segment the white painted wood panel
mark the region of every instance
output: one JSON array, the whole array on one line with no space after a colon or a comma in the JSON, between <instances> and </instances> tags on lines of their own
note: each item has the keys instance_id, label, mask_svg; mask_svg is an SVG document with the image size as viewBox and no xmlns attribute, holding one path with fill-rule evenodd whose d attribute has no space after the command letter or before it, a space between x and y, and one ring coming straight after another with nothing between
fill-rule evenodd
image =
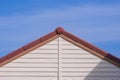
<instances>
[{"instance_id":1,"label":"white painted wood panel","mask_svg":"<svg viewBox=\"0 0 120 80\"><path fill-rule=\"evenodd\" d=\"M57 77L34 77L34 78L33 77L0 77L1 78L1 80L57 80ZM85 77L63 77L62 80L110 80L110 78L111 78L111 80L119 80L119 77L88 77L88 78L85 78ZM89 78L89 79L88 78Z\"/></svg>"},{"instance_id":2,"label":"white painted wood panel","mask_svg":"<svg viewBox=\"0 0 120 80\"><path fill-rule=\"evenodd\" d=\"M26 64L14 63L9 63L11 64L7 64L4 66L2 67L27 67L25 68L30 67L58 67L58 64L41 64L43 63L37 64L33 64L35 65L28 63L30 64Z\"/></svg>"},{"instance_id":3,"label":"white painted wood panel","mask_svg":"<svg viewBox=\"0 0 120 80\"><path fill-rule=\"evenodd\" d=\"M97 77L95 76L103 77L104 76L105 77L113 76L117 77L115 76L120 76L120 72L114 72L114 74L109 72L105 73L104 71L103 73L97 72L96 73L90 72L92 73L88 72L90 73L86 72L83 72L79 73L63 73L62 76L68 76L72 77L73 75L73 77L78 76L78 77L83 76L88 76L88 75L92 77Z\"/></svg>"},{"instance_id":4,"label":"white painted wood panel","mask_svg":"<svg viewBox=\"0 0 120 80\"><path fill-rule=\"evenodd\" d=\"M47 45L57 45L58 43L58 39L56 39L46 44Z\"/></svg>"},{"instance_id":5,"label":"white painted wood panel","mask_svg":"<svg viewBox=\"0 0 120 80\"><path fill-rule=\"evenodd\" d=\"M17 72L22 71L37 71L35 72L40 71L58 71L58 69L56 68L1 68L0 71L12 71L10 72L15 71L19 71Z\"/></svg>"},{"instance_id":6,"label":"white painted wood panel","mask_svg":"<svg viewBox=\"0 0 120 80\"><path fill-rule=\"evenodd\" d=\"M9 76L10 77L15 76L19 76L17 77L22 76L26 76L24 77L33 76L43 76L41 77L46 76L47 78L47 76L51 77L49 76L53 77L59 75L56 73L44 73L30 72L32 73L28 72L27 73L25 72L20 73L22 72L16 72L18 73L14 72L9 73L7 72L8 73L2 72L4 73L0 73L0 77L5 76L3 77L7 76L5 77ZM62 76L68 77L66 76L77 77L83 77L84 75L84 77L88 75L92 77L97 77L95 76L99 77L103 77L101 76L107 77L111 76L115 77L120 76L120 73L113 73L115 74L111 73L89 73L91 74L87 73L70 73L72 74L68 73L63 73Z\"/></svg>"},{"instance_id":7,"label":"white painted wood panel","mask_svg":"<svg viewBox=\"0 0 120 80\"><path fill-rule=\"evenodd\" d=\"M62 80L120 80L120 78L118 77L62 77Z\"/></svg>"},{"instance_id":8,"label":"white painted wood panel","mask_svg":"<svg viewBox=\"0 0 120 80\"><path fill-rule=\"evenodd\" d=\"M45 77L49 76L54 77L52 76L57 76L59 74L55 73L51 72L52 73L45 72L47 73L41 72L0 72L0 77L3 76L47 76Z\"/></svg>"},{"instance_id":9,"label":"white painted wood panel","mask_svg":"<svg viewBox=\"0 0 120 80\"><path fill-rule=\"evenodd\" d=\"M104 61L100 60L102 59L91 59L93 60L89 59L62 59L63 62L89 62L87 63L92 62L101 62L99 61L106 63L108 62Z\"/></svg>"},{"instance_id":10,"label":"white painted wood panel","mask_svg":"<svg viewBox=\"0 0 120 80\"><path fill-rule=\"evenodd\" d=\"M69 53L67 54L74 53L72 54L76 53L75 54L77 53L82 55L83 54L90 55L90 53L81 49L77 50L69 49L71 50L62 50L63 55L65 53Z\"/></svg>"},{"instance_id":11,"label":"white painted wood panel","mask_svg":"<svg viewBox=\"0 0 120 80\"><path fill-rule=\"evenodd\" d=\"M45 50L49 49L47 50L57 50L58 49L58 45L45 45L37 49L40 50L38 49L42 50L41 49Z\"/></svg>"},{"instance_id":12,"label":"white painted wood panel","mask_svg":"<svg viewBox=\"0 0 120 80\"><path fill-rule=\"evenodd\" d=\"M57 80L58 74L58 39L56 39L52 41L41 47L37 48L37 49L32 51L25 55L7 64L0 68L0 80L27 80Z\"/></svg>"},{"instance_id":13,"label":"white painted wood panel","mask_svg":"<svg viewBox=\"0 0 120 80\"><path fill-rule=\"evenodd\" d=\"M58 54L59 52L58 57L59 55L58 60L58 67L59 65L58 72L58 80L62 80L62 72L61 71L62 67L61 69L62 63L62 48L61 44L62 42L60 36L58 39L59 43L59 47Z\"/></svg>"},{"instance_id":14,"label":"white painted wood panel","mask_svg":"<svg viewBox=\"0 0 120 80\"><path fill-rule=\"evenodd\" d=\"M62 49L65 49L63 50L68 49L74 49L72 50L81 49L79 47L72 45L62 45Z\"/></svg>"},{"instance_id":15,"label":"white painted wood panel","mask_svg":"<svg viewBox=\"0 0 120 80\"><path fill-rule=\"evenodd\" d=\"M111 71L115 72L116 71L120 71L119 69L113 68L93 68L95 67L88 68L90 67L86 68L82 67L83 68L77 68L73 67L75 68L62 68L63 73L64 71L68 71L72 72L72 71L76 72L80 72L81 73L83 71L89 71L87 72L94 71L94 72L97 71L110 71L111 73Z\"/></svg>"},{"instance_id":16,"label":"white painted wood panel","mask_svg":"<svg viewBox=\"0 0 120 80\"><path fill-rule=\"evenodd\" d=\"M58 51L59 50L44 50L40 49L42 50L38 49L30 52L31 53L56 53L57 55Z\"/></svg>"},{"instance_id":17,"label":"white painted wood panel","mask_svg":"<svg viewBox=\"0 0 120 80\"><path fill-rule=\"evenodd\" d=\"M75 45L71 43L66 42L68 41L63 41L62 39L62 45Z\"/></svg>"},{"instance_id":18,"label":"white painted wood panel","mask_svg":"<svg viewBox=\"0 0 120 80\"><path fill-rule=\"evenodd\" d=\"M11 62L58 62L57 59L18 59L13 61Z\"/></svg>"},{"instance_id":19,"label":"white painted wood panel","mask_svg":"<svg viewBox=\"0 0 120 80\"><path fill-rule=\"evenodd\" d=\"M27 54L21 58L30 57L37 57L35 58L40 57L38 58L45 57L56 57L57 59L58 55L59 54Z\"/></svg>"},{"instance_id":20,"label":"white painted wood panel","mask_svg":"<svg viewBox=\"0 0 120 80\"><path fill-rule=\"evenodd\" d=\"M47 45L57 45L58 44L58 40L53 40L55 41L52 41L46 44Z\"/></svg>"},{"instance_id":21,"label":"white painted wood panel","mask_svg":"<svg viewBox=\"0 0 120 80\"><path fill-rule=\"evenodd\" d=\"M43 77L35 76L37 77L30 76L28 77L0 77L1 80L57 80L57 77Z\"/></svg>"},{"instance_id":22,"label":"white painted wood panel","mask_svg":"<svg viewBox=\"0 0 120 80\"><path fill-rule=\"evenodd\" d=\"M31 56L25 57L27 56L21 58L24 59L40 59L38 58L45 59L57 59L58 57L54 55L50 55L52 56L47 57L49 56L43 56L45 57L40 56L34 57L36 56Z\"/></svg>"},{"instance_id":23,"label":"white painted wood panel","mask_svg":"<svg viewBox=\"0 0 120 80\"><path fill-rule=\"evenodd\" d=\"M62 44L70 44L75 45L62 38L62 40L61 38Z\"/></svg>"},{"instance_id":24,"label":"white painted wood panel","mask_svg":"<svg viewBox=\"0 0 120 80\"><path fill-rule=\"evenodd\" d=\"M57 39L54 40L42 46L15 60L7 64L0 68L0 80L120 80L120 68L119 68L112 64L106 61L101 59L87 51L61 38Z\"/></svg>"},{"instance_id":25,"label":"white painted wood panel","mask_svg":"<svg viewBox=\"0 0 120 80\"><path fill-rule=\"evenodd\" d=\"M100 67L106 67L104 68L109 67L114 67L119 70L119 68L117 68L113 65L107 64L99 64L101 65L93 64L88 63L90 64L87 63L85 64L80 63L82 64L75 63L77 64L73 63L74 64L70 63L72 64L62 64L63 67L93 67L91 68Z\"/></svg>"},{"instance_id":26,"label":"white painted wood panel","mask_svg":"<svg viewBox=\"0 0 120 80\"><path fill-rule=\"evenodd\" d=\"M74 72L78 73L77 72L79 73L86 72L94 71L93 72L99 71L98 72L119 72L120 74L120 70L119 69L109 68L94 68L96 69L90 68L63 68L62 71L65 72L72 72L70 73ZM113 70L112 71L112 69L113 69ZM103 70L104 70L105 71L103 71Z\"/></svg>"},{"instance_id":27,"label":"white painted wood panel","mask_svg":"<svg viewBox=\"0 0 120 80\"><path fill-rule=\"evenodd\" d=\"M65 58L98 58L96 56L92 55L78 55L80 56L76 55L63 54L63 58L62 56L63 60Z\"/></svg>"},{"instance_id":28,"label":"white painted wood panel","mask_svg":"<svg viewBox=\"0 0 120 80\"><path fill-rule=\"evenodd\" d=\"M112 64L106 61L101 59L89 52L83 49L78 47L63 39L62 40L62 44L63 42L62 47L62 80L112 80L117 79L115 80L120 80L120 68L119 68ZM117 77L119 78L116 78Z\"/></svg>"}]
</instances>

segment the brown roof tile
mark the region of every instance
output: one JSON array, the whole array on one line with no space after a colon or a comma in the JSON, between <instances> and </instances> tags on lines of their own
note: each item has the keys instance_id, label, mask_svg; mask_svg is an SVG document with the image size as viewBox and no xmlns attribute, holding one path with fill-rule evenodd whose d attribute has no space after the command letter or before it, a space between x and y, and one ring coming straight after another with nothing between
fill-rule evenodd
<instances>
[{"instance_id":1,"label":"brown roof tile","mask_svg":"<svg viewBox=\"0 0 120 80\"><path fill-rule=\"evenodd\" d=\"M104 51L100 49L85 41L77 37L66 31L61 27L56 28L58 29L54 29L56 30L52 32L34 41L26 45L21 48L20 48L15 51L14 51L7 55L1 58L0 59L0 64L1 64L5 61L10 59L11 58L12 58L17 55L20 54L20 53L25 51L40 43L42 43L47 40L51 38L52 37L56 36L56 35L60 36L58 35L63 35L73 40L74 41L83 45L86 47L87 47L92 50L97 52L99 54L111 60L119 65L120 65L120 59Z\"/></svg>"}]
</instances>

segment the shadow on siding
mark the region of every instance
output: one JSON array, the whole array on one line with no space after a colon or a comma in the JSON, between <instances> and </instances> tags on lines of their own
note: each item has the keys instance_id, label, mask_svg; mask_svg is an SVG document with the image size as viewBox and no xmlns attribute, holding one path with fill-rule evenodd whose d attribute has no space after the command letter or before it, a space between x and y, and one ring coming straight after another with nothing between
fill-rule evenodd
<instances>
[{"instance_id":1,"label":"shadow on siding","mask_svg":"<svg viewBox=\"0 0 120 80\"><path fill-rule=\"evenodd\" d=\"M116 66L106 61L102 60L102 61L98 63L94 69L92 71L88 72L87 76L83 79L85 80L120 80L120 68L119 68ZM90 67L89 64L88 66ZM86 73L86 72L85 71L85 73Z\"/></svg>"}]
</instances>

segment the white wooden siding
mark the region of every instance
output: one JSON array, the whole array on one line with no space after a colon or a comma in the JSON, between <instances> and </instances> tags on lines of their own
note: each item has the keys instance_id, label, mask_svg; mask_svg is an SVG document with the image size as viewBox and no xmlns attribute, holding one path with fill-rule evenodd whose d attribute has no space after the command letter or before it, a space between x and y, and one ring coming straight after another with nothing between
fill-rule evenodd
<instances>
[{"instance_id":1,"label":"white wooden siding","mask_svg":"<svg viewBox=\"0 0 120 80\"><path fill-rule=\"evenodd\" d=\"M37 50L32 51L25 55L7 64L0 68L0 80L57 80L58 74L58 39L56 39L52 41L43 46L36 49Z\"/></svg>"},{"instance_id":2,"label":"white wooden siding","mask_svg":"<svg viewBox=\"0 0 120 80\"><path fill-rule=\"evenodd\" d=\"M58 40L58 38L48 43L43 46L36 49L37 50L32 51L25 55L5 65L0 68L0 80L120 80L120 68L119 68L112 64L104 60L103 60L87 51L81 48L80 48L69 42L64 39L60 38Z\"/></svg>"},{"instance_id":3,"label":"white wooden siding","mask_svg":"<svg viewBox=\"0 0 120 80\"><path fill-rule=\"evenodd\" d=\"M30 76L28 77L0 77L1 80L57 80L57 77L41 77L37 76L33 77L34 76Z\"/></svg>"},{"instance_id":4,"label":"white wooden siding","mask_svg":"<svg viewBox=\"0 0 120 80\"><path fill-rule=\"evenodd\" d=\"M62 45L61 43L62 47L62 80L120 80L120 68L119 68L112 64L95 56L96 55L93 55L89 52L83 49L78 47L71 43L63 39L62 40Z\"/></svg>"}]
</instances>

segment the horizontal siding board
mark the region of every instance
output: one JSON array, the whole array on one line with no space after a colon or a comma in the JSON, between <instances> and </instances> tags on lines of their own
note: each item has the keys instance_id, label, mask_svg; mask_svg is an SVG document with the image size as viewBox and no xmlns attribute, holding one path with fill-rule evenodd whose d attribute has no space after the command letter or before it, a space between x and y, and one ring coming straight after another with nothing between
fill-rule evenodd
<instances>
[{"instance_id":1,"label":"horizontal siding board","mask_svg":"<svg viewBox=\"0 0 120 80\"><path fill-rule=\"evenodd\" d=\"M96 56L92 55L83 55L77 56L79 55L74 55L62 54L62 58L98 58Z\"/></svg>"},{"instance_id":2,"label":"horizontal siding board","mask_svg":"<svg viewBox=\"0 0 120 80\"><path fill-rule=\"evenodd\" d=\"M58 41L52 41L54 42L50 42L45 45L58 45Z\"/></svg>"},{"instance_id":3,"label":"horizontal siding board","mask_svg":"<svg viewBox=\"0 0 120 80\"><path fill-rule=\"evenodd\" d=\"M68 49L80 49L78 50L82 49L78 47L73 45L63 45L62 48L63 50Z\"/></svg>"},{"instance_id":4,"label":"horizontal siding board","mask_svg":"<svg viewBox=\"0 0 120 80\"><path fill-rule=\"evenodd\" d=\"M45 46L41 46L41 47L37 49L40 50L45 49L48 50L46 49L51 50L49 49L54 50L56 49L57 50L58 49L58 45L43 45Z\"/></svg>"},{"instance_id":5,"label":"horizontal siding board","mask_svg":"<svg viewBox=\"0 0 120 80\"><path fill-rule=\"evenodd\" d=\"M5 65L0 68L0 80L57 80L58 68L58 39L54 39L56 40L50 42L45 45L38 48L36 50L32 51L25 55Z\"/></svg>"},{"instance_id":6,"label":"horizontal siding board","mask_svg":"<svg viewBox=\"0 0 120 80\"><path fill-rule=\"evenodd\" d=\"M23 57L20 59L57 59L57 57Z\"/></svg>"},{"instance_id":7,"label":"horizontal siding board","mask_svg":"<svg viewBox=\"0 0 120 80\"><path fill-rule=\"evenodd\" d=\"M0 80L57 80L58 78L58 53L59 49L58 48L59 44L58 43L58 39L56 39L40 47L33 51L32 51L25 55L7 64L0 68ZM101 59L87 51L83 50L85 49L80 48L73 44L63 39L61 44L62 48L62 53L61 57L62 61L62 65L59 66L61 66L62 80L115 80L113 79L118 80L120 79L120 69L104 60Z\"/></svg>"},{"instance_id":8,"label":"horizontal siding board","mask_svg":"<svg viewBox=\"0 0 120 80\"><path fill-rule=\"evenodd\" d=\"M73 45L73 44L66 41L62 41L62 43L60 44L65 45Z\"/></svg>"},{"instance_id":9,"label":"horizontal siding board","mask_svg":"<svg viewBox=\"0 0 120 80\"><path fill-rule=\"evenodd\" d=\"M118 68L114 65L104 60L103 60L89 52L72 44L67 41L63 39L62 40L62 44L63 42L62 47L62 76L63 78L61 79L70 80L105 80L109 79L107 80L112 80L112 79L108 77L112 76L113 80L115 79L116 78L116 79L120 80L118 79L120 78L120 74L120 69ZM115 77L119 77L117 78ZM99 77L101 78L98 78Z\"/></svg>"},{"instance_id":10,"label":"horizontal siding board","mask_svg":"<svg viewBox=\"0 0 120 80\"><path fill-rule=\"evenodd\" d=\"M62 59L62 62L105 62L107 61L103 61L100 59L91 59L93 60L89 59Z\"/></svg>"},{"instance_id":11,"label":"horizontal siding board","mask_svg":"<svg viewBox=\"0 0 120 80\"><path fill-rule=\"evenodd\" d=\"M2 67L58 67L58 64L37 64L31 65L33 64L27 64L15 63L8 63L10 64L6 64L6 65ZM0 69L2 69L1 67Z\"/></svg>"},{"instance_id":12,"label":"horizontal siding board","mask_svg":"<svg viewBox=\"0 0 120 80\"><path fill-rule=\"evenodd\" d=\"M22 71L37 71L35 72L40 71L58 71L58 69L56 68L0 68L0 72L3 71L12 71L10 72L15 71L17 72Z\"/></svg>"},{"instance_id":13,"label":"horizontal siding board","mask_svg":"<svg viewBox=\"0 0 120 80\"><path fill-rule=\"evenodd\" d=\"M58 62L58 60L56 59L17 59L13 61L11 62Z\"/></svg>"},{"instance_id":14,"label":"horizontal siding board","mask_svg":"<svg viewBox=\"0 0 120 80\"><path fill-rule=\"evenodd\" d=\"M89 71L98 72L120 72L120 70L119 69L111 68L97 68L93 69L91 66L91 68L89 67L87 68L64 68L63 67L62 72L68 72L68 73L72 72L72 73L76 72L80 73L78 72L91 72Z\"/></svg>"},{"instance_id":15,"label":"horizontal siding board","mask_svg":"<svg viewBox=\"0 0 120 80\"><path fill-rule=\"evenodd\" d=\"M86 65L93 64L102 64L103 65L107 63L105 62L100 63L98 62L62 62L62 64L74 64L72 65L77 64L82 64L80 65L88 64Z\"/></svg>"},{"instance_id":16,"label":"horizontal siding board","mask_svg":"<svg viewBox=\"0 0 120 80\"><path fill-rule=\"evenodd\" d=\"M120 78L120 77L62 77L62 80L119 80Z\"/></svg>"},{"instance_id":17,"label":"horizontal siding board","mask_svg":"<svg viewBox=\"0 0 120 80\"><path fill-rule=\"evenodd\" d=\"M0 77L1 80L57 80L57 77L34 77L33 79L33 76L29 77L31 76L27 77Z\"/></svg>"},{"instance_id":18,"label":"horizontal siding board","mask_svg":"<svg viewBox=\"0 0 120 80\"><path fill-rule=\"evenodd\" d=\"M111 71L115 72L116 71L120 71L120 69L114 68L62 68L63 73L65 71L66 72L67 71L71 71L69 72L73 71L76 72L74 71L78 72L76 71L80 72L81 70L81 72L86 71L90 72L91 71L110 71L111 73Z\"/></svg>"},{"instance_id":19,"label":"horizontal siding board","mask_svg":"<svg viewBox=\"0 0 120 80\"><path fill-rule=\"evenodd\" d=\"M74 44L70 42L65 39L61 38L61 42L64 43L62 42Z\"/></svg>"},{"instance_id":20,"label":"horizontal siding board","mask_svg":"<svg viewBox=\"0 0 120 80\"><path fill-rule=\"evenodd\" d=\"M27 55L22 56L22 58L27 57L40 57L38 58L45 57L58 57L58 54L25 54Z\"/></svg>"},{"instance_id":21,"label":"horizontal siding board","mask_svg":"<svg viewBox=\"0 0 120 80\"><path fill-rule=\"evenodd\" d=\"M50 55L52 56L43 56L45 57L39 56L27 56L21 58L23 59L57 59L59 57L55 55Z\"/></svg>"},{"instance_id":22,"label":"horizontal siding board","mask_svg":"<svg viewBox=\"0 0 120 80\"><path fill-rule=\"evenodd\" d=\"M65 40L63 41L62 39L61 43L62 41L61 45L74 45L74 44Z\"/></svg>"},{"instance_id":23,"label":"horizontal siding board","mask_svg":"<svg viewBox=\"0 0 120 80\"><path fill-rule=\"evenodd\" d=\"M96 64L91 64L85 63L87 64L62 64L62 67L94 67L92 68L101 67L114 67L118 70L120 70L120 69L114 66L115 65L107 64L100 64L102 63Z\"/></svg>"},{"instance_id":24,"label":"horizontal siding board","mask_svg":"<svg viewBox=\"0 0 120 80\"><path fill-rule=\"evenodd\" d=\"M88 73L62 73L62 76L95 76L93 77L98 76L102 77L105 76L109 77L110 76L114 76L119 77L120 76L120 72L118 73L94 73L90 72Z\"/></svg>"},{"instance_id":25,"label":"horizontal siding board","mask_svg":"<svg viewBox=\"0 0 120 80\"><path fill-rule=\"evenodd\" d=\"M57 45L58 44L58 40L53 40L55 41L52 41L46 44L47 45L55 45L53 44Z\"/></svg>"},{"instance_id":26,"label":"horizontal siding board","mask_svg":"<svg viewBox=\"0 0 120 80\"><path fill-rule=\"evenodd\" d=\"M29 52L31 53L58 53L58 50L37 50L39 49ZM28 52L28 54L29 54L29 53Z\"/></svg>"},{"instance_id":27,"label":"horizontal siding board","mask_svg":"<svg viewBox=\"0 0 120 80\"><path fill-rule=\"evenodd\" d=\"M32 77L0 77L1 80L57 80L57 77L34 77L30 76ZM91 80L119 80L120 78L120 77L62 77L62 80L86 80L84 79Z\"/></svg>"},{"instance_id":28,"label":"horizontal siding board","mask_svg":"<svg viewBox=\"0 0 120 80\"><path fill-rule=\"evenodd\" d=\"M57 71L56 73L50 72L52 73L49 73L45 72L47 73L39 72L0 72L0 76L23 76L21 75L26 76L37 76L35 75L44 76L57 76Z\"/></svg>"},{"instance_id":29,"label":"horizontal siding board","mask_svg":"<svg viewBox=\"0 0 120 80\"><path fill-rule=\"evenodd\" d=\"M72 50L62 50L63 55L65 53L71 54L69 53L77 53L82 54L86 54L90 55L90 53L86 51L82 50L76 50L70 49Z\"/></svg>"}]
</instances>

